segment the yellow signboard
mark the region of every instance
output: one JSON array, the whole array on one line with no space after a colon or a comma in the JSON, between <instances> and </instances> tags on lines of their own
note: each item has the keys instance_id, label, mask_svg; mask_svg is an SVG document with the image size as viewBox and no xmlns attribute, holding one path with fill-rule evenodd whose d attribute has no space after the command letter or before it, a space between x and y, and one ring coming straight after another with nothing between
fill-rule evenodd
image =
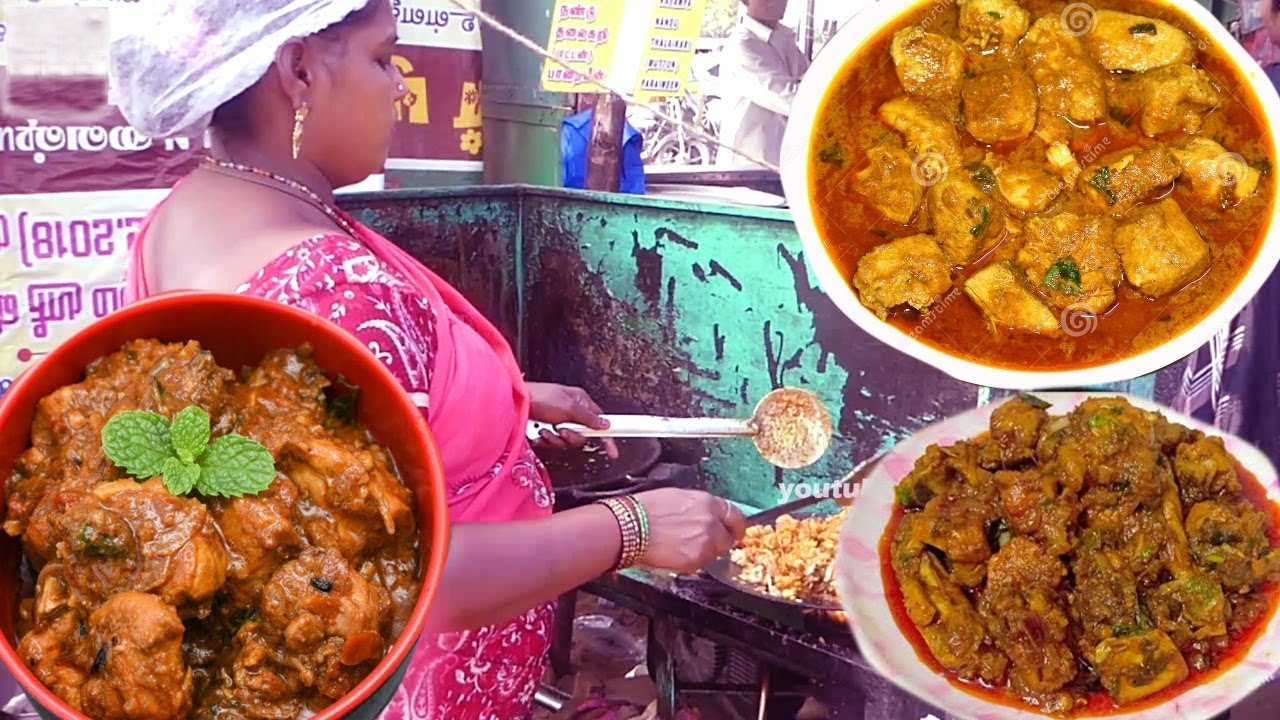
<instances>
[{"instance_id":1,"label":"yellow signboard","mask_svg":"<svg viewBox=\"0 0 1280 720\"><path fill-rule=\"evenodd\" d=\"M557 0L548 47L551 53L571 66L571 70L549 60L543 65L542 88L550 92L589 93L605 92L602 83L631 92L644 102L681 93L691 74L692 60L701 31L706 0ZM646 32L630 32L631 28L644 28Z\"/></svg>"}]
</instances>

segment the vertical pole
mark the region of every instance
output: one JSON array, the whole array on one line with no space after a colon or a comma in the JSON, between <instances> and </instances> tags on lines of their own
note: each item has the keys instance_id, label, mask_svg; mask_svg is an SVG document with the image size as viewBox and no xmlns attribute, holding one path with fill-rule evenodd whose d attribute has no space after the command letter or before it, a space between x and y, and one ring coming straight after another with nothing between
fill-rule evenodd
<instances>
[{"instance_id":1,"label":"vertical pole","mask_svg":"<svg viewBox=\"0 0 1280 720\"><path fill-rule=\"evenodd\" d=\"M627 104L620 97L609 93L596 95L592 130L588 156L586 188L590 190L615 193L619 191L621 183L622 145Z\"/></svg>"},{"instance_id":2,"label":"vertical pole","mask_svg":"<svg viewBox=\"0 0 1280 720\"><path fill-rule=\"evenodd\" d=\"M560 137L562 121L571 108L569 96L558 93L548 93L540 90L543 59L486 26L482 26L483 60L481 95L484 134L485 182L489 184L526 184L559 187L563 185ZM546 45L550 34L554 0L483 0L482 7L507 25L540 44Z\"/></svg>"},{"instance_id":3,"label":"vertical pole","mask_svg":"<svg viewBox=\"0 0 1280 720\"><path fill-rule=\"evenodd\" d=\"M805 30L804 35L804 49L805 57L812 61L817 30L815 16L816 0L807 0L807 6L804 21Z\"/></svg>"}]
</instances>

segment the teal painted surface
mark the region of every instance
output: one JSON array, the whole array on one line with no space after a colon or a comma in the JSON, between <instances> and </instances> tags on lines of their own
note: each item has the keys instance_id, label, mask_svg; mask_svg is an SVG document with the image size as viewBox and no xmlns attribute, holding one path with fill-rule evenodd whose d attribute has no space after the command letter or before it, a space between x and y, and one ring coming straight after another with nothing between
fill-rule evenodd
<instances>
[{"instance_id":1,"label":"teal painted surface","mask_svg":"<svg viewBox=\"0 0 1280 720\"><path fill-rule=\"evenodd\" d=\"M1005 393L958 382L871 338L852 325L816 287L786 211L666 201L640 197L512 187L485 187L456 190L413 191L352 198L366 219L459 286L518 343L529 379L582 384L610 411L747 417L763 393L782 385L810 388L825 400L836 422L837 439L830 453L815 466L784 478L822 483L843 475L857 461L886 449L922 427L980 403L998 401ZM678 457L698 459L710 487L752 507L777 505L780 474L760 459L749 441L729 440L669 447ZM1152 397L1156 389L1154 375L1104 389Z\"/></svg>"}]
</instances>

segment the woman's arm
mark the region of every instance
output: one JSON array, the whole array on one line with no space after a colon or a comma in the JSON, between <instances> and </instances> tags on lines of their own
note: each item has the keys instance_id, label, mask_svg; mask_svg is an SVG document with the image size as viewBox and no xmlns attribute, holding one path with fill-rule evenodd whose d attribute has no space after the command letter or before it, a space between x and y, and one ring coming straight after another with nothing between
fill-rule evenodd
<instances>
[{"instance_id":1,"label":"woman's arm","mask_svg":"<svg viewBox=\"0 0 1280 720\"><path fill-rule=\"evenodd\" d=\"M589 505L534 521L455 525L442 585L427 622L431 632L458 631L511 619L608 571L617 562L621 547L621 530L611 510L599 505ZM646 566L691 574L732 549L745 533L745 517L736 507L724 500L700 491L666 488L635 495L647 514L650 531L649 550L639 561Z\"/></svg>"},{"instance_id":2,"label":"woman's arm","mask_svg":"<svg viewBox=\"0 0 1280 720\"><path fill-rule=\"evenodd\" d=\"M460 524L454 526L443 580L427 622L427 632L446 632L479 627L511 619L610 570L621 552L621 536L618 524L611 511L602 505L589 505L537 520L500 523Z\"/></svg>"}]
</instances>

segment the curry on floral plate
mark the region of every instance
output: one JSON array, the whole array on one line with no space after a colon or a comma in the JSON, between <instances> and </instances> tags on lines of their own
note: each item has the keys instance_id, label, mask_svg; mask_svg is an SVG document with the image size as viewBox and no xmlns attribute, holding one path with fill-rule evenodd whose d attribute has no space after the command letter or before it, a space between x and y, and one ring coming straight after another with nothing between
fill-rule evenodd
<instances>
[{"instance_id":1,"label":"curry on floral plate","mask_svg":"<svg viewBox=\"0 0 1280 720\"><path fill-rule=\"evenodd\" d=\"M878 672L928 703L968 720L1019 720L1042 717L1122 717L1134 720L1206 720L1226 711L1280 671L1280 617L1276 613L1280 558L1280 488L1275 467L1250 444L1141 398L1085 393L1040 393L979 407L924 429L891 451L867 480L843 527L836 560L835 585L860 650Z\"/></svg>"}]
</instances>

